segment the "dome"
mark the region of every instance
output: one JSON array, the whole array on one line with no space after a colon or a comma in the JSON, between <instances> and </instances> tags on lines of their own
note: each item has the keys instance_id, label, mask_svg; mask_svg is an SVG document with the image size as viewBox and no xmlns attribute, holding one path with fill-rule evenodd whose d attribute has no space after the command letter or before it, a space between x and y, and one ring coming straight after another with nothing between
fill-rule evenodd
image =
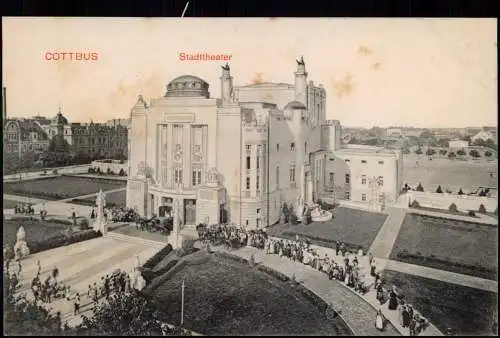
<instances>
[{"instance_id":1,"label":"dome","mask_svg":"<svg viewBox=\"0 0 500 338\"><path fill-rule=\"evenodd\" d=\"M65 125L69 124L67 119L63 116L61 112L60 112L56 115L57 116L52 119L51 124L56 125Z\"/></svg>"},{"instance_id":2,"label":"dome","mask_svg":"<svg viewBox=\"0 0 500 338\"><path fill-rule=\"evenodd\" d=\"M183 75L172 80L167 86L167 91L164 97L203 97L208 98L209 94L208 90L210 85L205 81L198 77L189 75Z\"/></svg>"},{"instance_id":3,"label":"dome","mask_svg":"<svg viewBox=\"0 0 500 338\"><path fill-rule=\"evenodd\" d=\"M291 101L286 105L284 109L286 110L293 109L307 109L307 107L302 103L298 101Z\"/></svg>"}]
</instances>

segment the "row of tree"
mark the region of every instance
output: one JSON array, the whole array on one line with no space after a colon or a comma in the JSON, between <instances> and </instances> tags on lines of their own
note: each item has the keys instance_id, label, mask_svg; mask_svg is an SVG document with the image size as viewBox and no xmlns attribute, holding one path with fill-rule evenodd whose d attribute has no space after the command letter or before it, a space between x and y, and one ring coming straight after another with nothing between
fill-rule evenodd
<instances>
[{"instance_id":1,"label":"row of tree","mask_svg":"<svg viewBox=\"0 0 500 338\"><path fill-rule=\"evenodd\" d=\"M448 151L449 150L441 149L437 152L436 150L432 148L428 148L425 153L428 156L432 156L438 153L444 157L447 153L448 154L448 158L454 158L458 155L459 156L464 156L467 154L465 150L461 149L459 149L456 153L456 154L452 151L448 153ZM469 155L472 157L477 158L481 157L481 155L479 151L475 149L473 149L469 151ZM484 156L489 157L490 157L494 154L489 150L488 150L484 152ZM419 155L423 154L423 150L421 148L417 148L414 153Z\"/></svg>"}]
</instances>

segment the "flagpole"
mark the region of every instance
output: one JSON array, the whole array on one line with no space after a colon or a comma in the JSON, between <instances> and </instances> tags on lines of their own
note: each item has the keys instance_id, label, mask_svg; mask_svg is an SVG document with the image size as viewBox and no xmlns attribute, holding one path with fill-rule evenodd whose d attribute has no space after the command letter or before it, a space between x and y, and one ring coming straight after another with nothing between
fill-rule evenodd
<instances>
[{"instance_id":1,"label":"flagpole","mask_svg":"<svg viewBox=\"0 0 500 338\"><path fill-rule=\"evenodd\" d=\"M182 286L181 303L181 320L180 324L182 327L183 323L184 307L184 292L185 286L184 281L183 279Z\"/></svg>"}]
</instances>

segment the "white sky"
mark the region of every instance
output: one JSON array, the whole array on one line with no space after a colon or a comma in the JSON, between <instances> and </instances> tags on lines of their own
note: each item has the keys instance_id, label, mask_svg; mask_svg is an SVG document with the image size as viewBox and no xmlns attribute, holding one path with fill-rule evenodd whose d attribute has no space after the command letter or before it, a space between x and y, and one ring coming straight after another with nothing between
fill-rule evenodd
<instances>
[{"instance_id":1,"label":"white sky","mask_svg":"<svg viewBox=\"0 0 500 338\"><path fill-rule=\"evenodd\" d=\"M2 22L3 34L3 82L7 89L7 112L9 117L25 117L37 115L55 116L60 103L69 121L103 121L114 118L126 118L140 93L147 98L163 96L167 82L180 75L189 74L199 76L209 83L212 97L220 97L219 78L223 61L180 62L178 58L180 52L232 53L231 71L236 85L250 84L258 77L265 81L294 83L295 59L303 55L310 80L324 85L327 92L327 117L337 119L345 126L384 126L399 125L421 127L453 127L497 125L497 52L496 19L361 19L323 18L313 19L176 18L147 19L140 18L3 18ZM46 61L43 54L48 51L73 52L98 52L99 60L94 62L62 61Z\"/></svg>"}]
</instances>

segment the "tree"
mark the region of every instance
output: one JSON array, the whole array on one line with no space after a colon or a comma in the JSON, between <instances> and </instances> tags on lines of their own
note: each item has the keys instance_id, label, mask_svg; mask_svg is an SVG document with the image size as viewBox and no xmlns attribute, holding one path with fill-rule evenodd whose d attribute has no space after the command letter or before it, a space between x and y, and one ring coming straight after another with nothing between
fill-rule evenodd
<instances>
[{"instance_id":1,"label":"tree","mask_svg":"<svg viewBox=\"0 0 500 338\"><path fill-rule=\"evenodd\" d=\"M448 209L450 209L448 210L452 212L456 212L458 211L457 206L455 203L451 203Z\"/></svg>"},{"instance_id":2,"label":"tree","mask_svg":"<svg viewBox=\"0 0 500 338\"><path fill-rule=\"evenodd\" d=\"M420 138L423 139L428 139L433 137L433 135L430 131L426 130L425 130L420 134Z\"/></svg>"},{"instance_id":3,"label":"tree","mask_svg":"<svg viewBox=\"0 0 500 338\"><path fill-rule=\"evenodd\" d=\"M452 159L456 158L456 154L454 152L450 152L448 155L448 158Z\"/></svg>"},{"instance_id":4,"label":"tree","mask_svg":"<svg viewBox=\"0 0 500 338\"><path fill-rule=\"evenodd\" d=\"M486 214L487 212L486 208L485 208L484 204L480 204L478 211L478 212L482 214Z\"/></svg>"},{"instance_id":5,"label":"tree","mask_svg":"<svg viewBox=\"0 0 500 338\"><path fill-rule=\"evenodd\" d=\"M441 186L439 185L436 191L436 193L443 193Z\"/></svg>"},{"instance_id":6,"label":"tree","mask_svg":"<svg viewBox=\"0 0 500 338\"><path fill-rule=\"evenodd\" d=\"M473 210L469 210L468 212L468 216L475 217L476 215L474 211Z\"/></svg>"},{"instance_id":7,"label":"tree","mask_svg":"<svg viewBox=\"0 0 500 338\"><path fill-rule=\"evenodd\" d=\"M458 190L458 195L464 195L464 193L461 187L459 191Z\"/></svg>"},{"instance_id":8,"label":"tree","mask_svg":"<svg viewBox=\"0 0 500 338\"><path fill-rule=\"evenodd\" d=\"M473 149L469 152L469 155L475 158L479 158L481 156L479 152L477 150Z\"/></svg>"},{"instance_id":9,"label":"tree","mask_svg":"<svg viewBox=\"0 0 500 338\"><path fill-rule=\"evenodd\" d=\"M459 149L457 152L457 155L461 156L465 156L466 154L466 153L463 149Z\"/></svg>"},{"instance_id":10,"label":"tree","mask_svg":"<svg viewBox=\"0 0 500 338\"><path fill-rule=\"evenodd\" d=\"M311 223L312 221L312 217L311 212L309 208L308 207L304 215L303 219L303 223L307 225Z\"/></svg>"},{"instance_id":11,"label":"tree","mask_svg":"<svg viewBox=\"0 0 500 338\"><path fill-rule=\"evenodd\" d=\"M428 148L426 152L427 157L428 156L431 156L435 154L437 152L432 148Z\"/></svg>"},{"instance_id":12,"label":"tree","mask_svg":"<svg viewBox=\"0 0 500 338\"><path fill-rule=\"evenodd\" d=\"M119 174L119 176L126 176L125 172L123 168L121 168Z\"/></svg>"},{"instance_id":13,"label":"tree","mask_svg":"<svg viewBox=\"0 0 500 338\"><path fill-rule=\"evenodd\" d=\"M447 150L443 149L441 149L440 151L439 149L439 154L443 156L445 156L447 154Z\"/></svg>"},{"instance_id":14,"label":"tree","mask_svg":"<svg viewBox=\"0 0 500 338\"><path fill-rule=\"evenodd\" d=\"M484 155L487 157L491 157L492 156L492 152L487 150L488 151L485 151Z\"/></svg>"},{"instance_id":15,"label":"tree","mask_svg":"<svg viewBox=\"0 0 500 338\"><path fill-rule=\"evenodd\" d=\"M420 205L417 200L413 200L410 205L410 207L415 208L421 207L420 206Z\"/></svg>"},{"instance_id":16,"label":"tree","mask_svg":"<svg viewBox=\"0 0 500 338\"><path fill-rule=\"evenodd\" d=\"M423 152L421 148L420 147L416 149L415 154L421 155Z\"/></svg>"},{"instance_id":17,"label":"tree","mask_svg":"<svg viewBox=\"0 0 500 338\"><path fill-rule=\"evenodd\" d=\"M419 183L416 189L416 191L420 192L424 192L424 189L421 183Z\"/></svg>"}]
</instances>

